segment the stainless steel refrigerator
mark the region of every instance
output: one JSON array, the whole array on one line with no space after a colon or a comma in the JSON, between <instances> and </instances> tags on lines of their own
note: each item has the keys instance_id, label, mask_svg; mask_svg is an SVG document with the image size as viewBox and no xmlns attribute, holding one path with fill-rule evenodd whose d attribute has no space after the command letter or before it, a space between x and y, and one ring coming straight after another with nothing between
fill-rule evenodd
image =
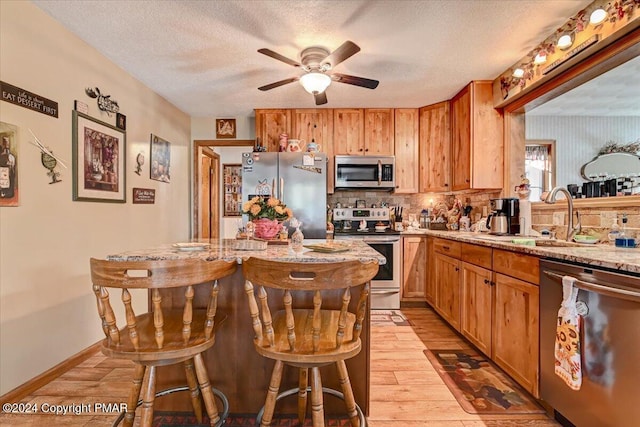
<instances>
[{"instance_id":1,"label":"stainless steel refrigerator","mask_svg":"<svg viewBox=\"0 0 640 427\"><path fill-rule=\"evenodd\" d=\"M291 209L295 217L302 222L301 230L306 238L326 238L326 181L327 157L325 153L253 152L242 154L242 189L243 203L256 195L277 197Z\"/></svg>"}]
</instances>

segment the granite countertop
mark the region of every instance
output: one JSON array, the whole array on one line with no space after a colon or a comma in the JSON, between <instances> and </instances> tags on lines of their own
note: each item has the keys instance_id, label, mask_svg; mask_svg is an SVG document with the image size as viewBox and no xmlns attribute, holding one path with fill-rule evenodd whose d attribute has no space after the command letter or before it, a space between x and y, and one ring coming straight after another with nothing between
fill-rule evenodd
<instances>
[{"instance_id":1,"label":"granite countertop","mask_svg":"<svg viewBox=\"0 0 640 427\"><path fill-rule=\"evenodd\" d=\"M235 239L209 239L196 241L210 245L203 250L178 250L171 244L160 245L156 247L129 251L108 255L107 259L111 260L130 261L198 258L209 260L223 259L229 261L236 260L239 264L244 259L254 257L287 262L308 262L312 263L335 262L357 260L364 262L376 261L381 265L386 263L386 258L361 240L328 241L323 239L304 239L304 245L325 243L349 246L349 250L344 252L330 253L317 252L307 248L303 250L301 254L297 255L289 249L289 245L273 244L268 246L266 250L238 250L233 248Z\"/></svg>"},{"instance_id":2,"label":"granite countertop","mask_svg":"<svg viewBox=\"0 0 640 427\"><path fill-rule=\"evenodd\" d=\"M426 235L464 242L538 256L544 258L580 263L596 267L600 267L638 274L640 274L640 248L619 248L608 244L580 245L566 247L552 246L528 246L511 243L511 240L520 236L492 236L482 233L417 229L402 232L403 235Z\"/></svg>"}]
</instances>

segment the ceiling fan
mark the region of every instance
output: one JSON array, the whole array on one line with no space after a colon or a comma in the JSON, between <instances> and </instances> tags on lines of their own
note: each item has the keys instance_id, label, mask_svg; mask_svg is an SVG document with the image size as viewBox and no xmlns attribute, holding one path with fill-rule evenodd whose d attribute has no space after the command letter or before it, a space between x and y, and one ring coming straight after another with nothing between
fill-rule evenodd
<instances>
[{"instance_id":1,"label":"ceiling fan","mask_svg":"<svg viewBox=\"0 0 640 427\"><path fill-rule=\"evenodd\" d=\"M329 73L334 67L360 51L359 47L351 41L347 41L331 53L326 48L315 46L304 49L300 54L301 58L300 62L294 61L267 48L259 49L258 52L303 70L305 74L297 77L293 77L259 87L262 92L297 81L300 81L305 90L314 95L316 105L327 104L327 97L325 91L332 81L373 89L378 86L379 81L360 77L336 73Z\"/></svg>"}]
</instances>

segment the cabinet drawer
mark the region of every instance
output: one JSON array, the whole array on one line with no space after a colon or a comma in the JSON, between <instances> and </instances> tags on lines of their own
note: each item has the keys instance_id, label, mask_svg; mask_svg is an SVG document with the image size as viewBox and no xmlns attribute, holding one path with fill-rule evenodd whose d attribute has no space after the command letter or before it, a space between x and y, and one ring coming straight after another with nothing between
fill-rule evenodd
<instances>
[{"instance_id":1,"label":"cabinet drawer","mask_svg":"<svg viewBox=\"0 0 640 427\"><path fill-rule=\"evenodd\" d=\"M537 285L539 282L539 258L533 256L497 249L493 249L493 270L496 272L520 279Z\"/></svg>"},{"instance_id":2,"label":"cabinet drawer","mask_svg":"<svg viewBox=\"0 0 640 427\"><path fill-rule=\"evenodd\" d=\"M461 243L459 242L444 239L436 238L434 240L434 251L440 253L450 256L457 259L460 259L461 253Z\"/></svg>"},{"instance_id":3,"label":"cabinet drawer","mask_svg":"<svg viewBox=\"0 0 640 427\"><path fill-rule=\"evenodd\" d=\"M466 243L462 243L461 252L461 259L466 262L472 264L488 269L492 269L492 248L488 247L470 244Z\"/></svg>"}]
</instances>

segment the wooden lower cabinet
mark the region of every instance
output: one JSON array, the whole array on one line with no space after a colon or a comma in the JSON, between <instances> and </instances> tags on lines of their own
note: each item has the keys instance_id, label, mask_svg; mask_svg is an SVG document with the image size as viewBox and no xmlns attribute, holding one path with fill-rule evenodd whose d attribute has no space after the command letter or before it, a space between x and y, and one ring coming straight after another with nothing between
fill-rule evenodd
<instances>
[{"instance_id":1,"label":"wooden lower cabinet","mask_svg":"<svg viewBox=\"0 0 640 427\"><path fill-rule=\"evenodd\" d=\"M433 307L435 307L436 301L436 277L435 268L434 245L434 238L426 237L426 263L427 267L426 276L426 284L425 297L427 302Z\"/></svg>"},{"instance_id":2,"label":"wooden lower cabinet","mask_svg":"<svg viewBox=\"0 0 640 427\"><path fill-rule=\"evenodd\" d=\"M466 262L462 262L462 298L461 321L460 332L480 350L490 358L492 353L492 335L494 288L492 278L493 274L492 271Z\"/></svg>"},{"instance_id":3,"label":"wooden lower cabinet","mask_svg":"<svg viewBox=\"0 0 640 427\"><path fill-rule=\"evenodd\" d=\"M461 261L446 255L437 252L434 254L435 264L436 298L435 310L456 330L460 331L460 298L461 294L460 275L460 267Z\"/></svg>"},{"instance_id":4,"label":"wooden lower cabinet","mask_svg":"<svg viewBox=\"0 0 640 427\"><path fill-rule=\"evenodd\" d=\"M495 306L493 324L493 360L535 397L539 397L538 377L539 373L539 289L537 285L501 274L496 273L495 282Z\"/></svg>"},{"instance_id":5,"label":"wooden lower cabinet","mask_svg":"<svg viewBox=\"0 0 640 427\"><path fill-rule=\"evenodd\" d=\"M426 281L426 238L418 236L408 236L403 238L403 274L402 301L425 301Z\"/></svg>"}]
</instances>

